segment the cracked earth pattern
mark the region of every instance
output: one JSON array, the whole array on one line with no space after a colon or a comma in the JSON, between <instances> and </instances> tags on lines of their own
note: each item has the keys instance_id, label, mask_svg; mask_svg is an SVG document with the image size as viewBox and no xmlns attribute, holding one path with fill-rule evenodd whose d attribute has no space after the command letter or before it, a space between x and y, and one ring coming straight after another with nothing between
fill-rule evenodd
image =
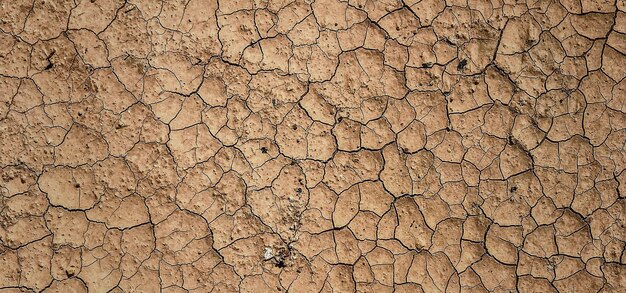
<instances>
[{"instance_id":1,"label":"cracked earth pattern","mask_svg":"<svg viewBox=\"0 0 626 293\"><path fill-rule=\"evenodd\" d=\"M0 292L489 292L626 292L626 0L408 0L38 0L1 2L0 8Z\"/></svg>"}]
</instances>

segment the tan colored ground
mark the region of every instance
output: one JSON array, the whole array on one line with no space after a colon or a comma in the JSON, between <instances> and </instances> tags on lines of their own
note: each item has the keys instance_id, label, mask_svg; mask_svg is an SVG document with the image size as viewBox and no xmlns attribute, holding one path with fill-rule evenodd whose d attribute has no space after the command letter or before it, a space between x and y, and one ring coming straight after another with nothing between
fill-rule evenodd
<instances>
[{"instance_id":1,"label":"tan colored ground","mask_svg":"<svg viewBox=\"0 0 626 293\"><path fill-rule=\"evenodd\" d=\"M0 7L0 292L278 292L486 292L626 292L626 1L592 0L485 1L309 0L127 0L3 0Z\"/></svg>"}]
</instances>

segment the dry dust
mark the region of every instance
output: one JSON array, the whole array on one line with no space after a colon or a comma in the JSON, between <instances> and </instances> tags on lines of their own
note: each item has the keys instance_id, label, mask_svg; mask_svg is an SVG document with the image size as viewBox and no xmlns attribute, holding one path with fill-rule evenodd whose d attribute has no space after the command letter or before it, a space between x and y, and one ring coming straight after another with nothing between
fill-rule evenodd
<instances>
[{"instance_id":1,"label":"dry dust","mask_svg":"<svg viewBox=\"0 0 626 293\"><path fill-rule=\"evenodd\" d=\"M626 292L626 0L573 0L421 0L145 0L5 0L0 5L0 292L44 291L49 292L485 292Z\"/></svg>"}]
</instances>

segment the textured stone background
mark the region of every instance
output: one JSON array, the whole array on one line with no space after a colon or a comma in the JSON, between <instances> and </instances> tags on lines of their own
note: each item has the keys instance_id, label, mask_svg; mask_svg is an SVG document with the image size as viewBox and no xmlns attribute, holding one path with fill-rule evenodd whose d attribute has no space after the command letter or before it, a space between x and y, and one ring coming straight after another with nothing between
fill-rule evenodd
<instances>
[{"instance_id":1,"label":"textured stone background","mask_svg":"<svg viewBox=\"0 0 626 293\"><path fill-rule=\"evenodd\" d=\"M44 291L49 292L354 292L484 292L626 292L626 12L625 0L490 0L248 0L126 0L4 0L0 4L0 292Z\"/></svg>"}]
</instances>

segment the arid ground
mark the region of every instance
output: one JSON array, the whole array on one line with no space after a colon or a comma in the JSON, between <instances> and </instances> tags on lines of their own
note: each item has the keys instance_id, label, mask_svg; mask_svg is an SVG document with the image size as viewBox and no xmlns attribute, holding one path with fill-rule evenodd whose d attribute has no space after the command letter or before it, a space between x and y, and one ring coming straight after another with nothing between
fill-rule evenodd
<instances>
[{"instance_id":1,"label":"arid ground","mask_svg":"<svg viewBox=\"0 0 626 293\"><path fill-rule=\"evenodd\" d=\"M0 3L0 292L487 292L626 292L626 0L163 0L5 0Z\"/></svg>"}]
</instances>

